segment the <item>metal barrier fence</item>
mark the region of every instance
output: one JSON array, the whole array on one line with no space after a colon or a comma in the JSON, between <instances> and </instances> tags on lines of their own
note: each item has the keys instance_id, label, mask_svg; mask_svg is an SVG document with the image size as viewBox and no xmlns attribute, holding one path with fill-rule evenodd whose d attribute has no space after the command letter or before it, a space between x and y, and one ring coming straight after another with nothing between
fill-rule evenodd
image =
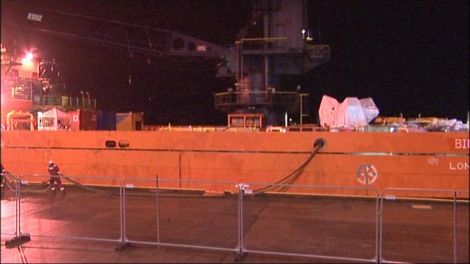
<instances>
[{"instance_id":1,"label":"metal barrier fence","mask_svg":"<svg viewBox=\"0 0 470 264\"><path fill-rule=\"evenodd\" d=\"M133 188L137 186L152 186L148 179L138 179L126 180L124 199L125 203L126 243L181 247L237 252L238 244L238 224L239 218L237 206L237 196L231 194L211 194L201 195L209 183L213 188L216 184L219 189L226 190L230 193L235 189L235 183L231 182L173 180L156 178L153 182L154 188L139 189ZM191 189L180 189L176 186L191 186ZM149 213L143 216L141 210L144 210Z\"/></svg>"},{"instance_id":2,"label":"metal barrier fence","mask_svg":"<svg viewBox=\"0 0 470 264\"><path fill-rule=\"evenodd\" d=\"M377 214L379 207L379 195L377 190L354 187L270 184L251 184L246 187L250 194L244 194L243 199L243 210L244 246L244 252L287 256L306 257L353 262L376 262L378 258L379 218ZM362 243L352 244L344 237L357 237ZM276 240L265 235L276 231ZM354 204L347 200L352 198L355 200ZM288 196L284 192L289 192ZM314 196L307 194L317 194Z\"/></svg>"},{"instance_id":3,"label":"metal barrier fence","mask_svg":"<svg viewBox=\"0 0 470 264\"><path fill-rule=\"evenodd\" d=\"M63 177L63 183L67 183L65 192L50 191L46 175L22 175L11 178L2 194L2 200L11 201L2 205L1 226L2 236L20 237L28 231L31 237L96 241L115 243L121 251L131 244L162 246L234 252L237 260L248 253L322 259L351 262L455 262L468 262L469 236L469 191L389 188L379 192L374 189L352 187L248 183L172 180L157 177L153 180L135 178L123 180L110 177ZM423 192L432 197L449 197L434 199L412 199L412 193ZM418 236L426 233L426 243L417 243ZM224 193L207 193L205 189L221 189ZM101 182L100 186L80 184L87 181ZM24 197L28 199L27 203L21 202Z\"/></svg>"},{"instance_id":4,"label":"metal barrier fence","mask_svg":"<svg viewBox=\"0 0 470 264\"><path fill-rule=\"evenodd\" d=\"M456 190L419 189L405 188L387 188L382 191L381 202L382 211L380 220L381 248L381 262L393 261L422 263L427 262L431 259L435 262L450 263L457 263L468 262L469 258L468 250L469 232L469 192ZM410 193L422 192L431 197L440 197L433 199L419 199L409 201ZM426 233L426 243L415 243L423 237L419 237ZM417 223L422 223L417 227L411 229L406 226L413 226ZM407 250L398 250L401 254L396 254L398 247ZM407 206L403 206L403 202L407 202ZM406 214L406 218L399 216ZM400 210L399 214L393 211ZM407 252L414 252L408 255ZM404 232L401 230L409 230Z\"/></svg>"},{"instance_id":5,"label":"metal barrier fence","mask_svg":"<svg viewBox=\"0 0 470 264\"><path fill-rule=\"evenodd\" d=\"M67 192L57 191L50 191L48 181L49 177L42 175L21 175L16 182L15 196L17 211L16 209L15 233L16 237L21 236L23 230L39 230L40 233L32 234L30 236L70 239L90 240L108 242L120 242L121 233L120 226L118 221L111 221L106 225L106 229L96 229L95 226L101 226L104 219L120 219L120 204L123 199L121 191L122 188L95 188L81 185L75 186L67 186ZM106 201L106 211L93 201L99 200ZM21 200L24 195L28 195L28 206L24 205ZM103 177L94 179L107 182L110 178ZM84 204L87 206L81 210L75 210L80 207ZM85 181L94 177L80 177ZM2 231L4 226L4 217L2 213ZM62 179L63 184L68 180ZM34 218L29 216L34 214Z\"/></svg>"}]
</instances>

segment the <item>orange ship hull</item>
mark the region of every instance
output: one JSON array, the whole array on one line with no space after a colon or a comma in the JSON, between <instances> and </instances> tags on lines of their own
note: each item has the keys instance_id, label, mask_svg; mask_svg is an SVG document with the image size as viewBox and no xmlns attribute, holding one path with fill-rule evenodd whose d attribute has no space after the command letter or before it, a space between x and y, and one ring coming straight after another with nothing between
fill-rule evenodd
<instances>
[{"instance_id":1,"label":"orange ship hull","mask_svg":"<svg viewBox=\"0 0 470 264\"><path fill-rule=\"evenodd\" d=\"M325 185L372 188L380 191L389 188L456 189L469 191L469 136L467 132L398 133L358 132L297 132L279 133L257 132L186 132L164 131L84 131L76 132L66 131L54 132L32 131L3 131L2 136L2 163L7 170L28 180L37 182L47 179L47 162L52 159L60 166L62 173L84 184L97 185L119 185L121 180L143 187L156 187L156 178L172 180L161 185L171 188L195 188L218 192L236 188L230 184L191 183L195 180L222 182L272 184L290 174L306 161L314 149L313 145L315 140L323 138L327 143L306 166L295 182L296 185ZM364 169L374 177L363 177ZM30 175L42 175L37 178Z\"/></svg>"}]
</instances>

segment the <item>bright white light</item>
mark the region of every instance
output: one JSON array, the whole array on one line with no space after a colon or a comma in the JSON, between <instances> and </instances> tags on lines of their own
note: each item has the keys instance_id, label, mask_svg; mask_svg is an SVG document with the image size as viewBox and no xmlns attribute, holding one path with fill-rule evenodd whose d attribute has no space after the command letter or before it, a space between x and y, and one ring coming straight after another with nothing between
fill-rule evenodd
<instances>
[{"instance_id":1,"label":"bright white light","mask_svg":"<svg viewBox=\"0 0 470 264\"><path fill-rule=\"evenodd\" d=\"M40 14L32 13L28 13L27 18L27 19L32 21L41 22L42 20L42 15Z\"/></svg>"},{"instance_id":2,"label":"bright white light","mask_svg":"<svg viewBox=\"0 0 470 264\"><path fill-rule=\"evenodd\" d=\"M25 56L23 57L21 62L24 67L31 67L33 64L33 57L34 57L32 52L26 52Z\"/></svg>"},{"instance_id":3,"label":"bright white light","mask_svg":"<svg viewBox=\"0 0 470 264\"><path fill-rule=\"evenodd\" d=\"M207 46L205 45L197 45L196 51L197 49L197 51L206 52L207 50Z\"/></svg>"}]
</instances>

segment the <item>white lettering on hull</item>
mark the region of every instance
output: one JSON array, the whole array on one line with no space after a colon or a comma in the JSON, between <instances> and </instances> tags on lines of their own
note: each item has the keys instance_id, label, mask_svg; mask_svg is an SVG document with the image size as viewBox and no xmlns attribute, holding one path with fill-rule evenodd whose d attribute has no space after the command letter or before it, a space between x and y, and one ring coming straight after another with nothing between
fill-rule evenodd
<instances>
[{"instance_id":1,"label":"white lettering on hull","mask_svg":"<svg viewBox=\"0 0 470 264\"><path fill-rule=\"evenodd\" d=\"M468 171L469 169L469 163L467 162L449 162L449 170L463 170Z\"/></svg>"},{"instance_id":2,"label":"white lettering on hull","mask_svg":"<svg viewBox=\"0 0 470 264\"><path fill-rule=\"evenodd\" d=\"M429 157L427 161L428 165L438 165L439 163L439 159L435 158L436 157L431 157L430 159Z\"/></svg>"},{"instance_id":3,"label":"white lettering on hull","mask_svg":"<svg viewBox=\"0 0 470 264\"><path fill-rule=\"evenodd\" d=\"M470 147L470 139L468 138L457 138L455 139L455 143L454 145L455 149L469 149Z\"/></svg>"}]
</instances>

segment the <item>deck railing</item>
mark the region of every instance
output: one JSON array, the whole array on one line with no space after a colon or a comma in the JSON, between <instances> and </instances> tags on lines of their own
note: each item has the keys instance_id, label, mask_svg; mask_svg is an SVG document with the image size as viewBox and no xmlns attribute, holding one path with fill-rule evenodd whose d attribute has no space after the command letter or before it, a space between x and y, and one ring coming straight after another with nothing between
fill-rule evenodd
<instances>
[{"instance_id":1,"label":"deck railing","mask_svg":"<svg viewBox=\"0 0 470 264\"><path fill-rule=\"evenodd\" d=\"M273 92L269 91L251 92L224 92L215 94L215 108L226 111L232 107L247 106L270 106L275 107L294 108L298 108L300 97L299 93L295 92Z\"/></svg>"},{"instance_id":2,"label":"deck railing","mask_svg":"<svg viewBox=\"0 0 470 264\"><path fill-rule=\"evenodd\" d=\"M77 108L92 109L96 109L96 99L89 98L85 98L66 96L35 96L33 99L33 106L39 107L44 106L54 106L68 108Z\"/></svg>"}]
</instances>

